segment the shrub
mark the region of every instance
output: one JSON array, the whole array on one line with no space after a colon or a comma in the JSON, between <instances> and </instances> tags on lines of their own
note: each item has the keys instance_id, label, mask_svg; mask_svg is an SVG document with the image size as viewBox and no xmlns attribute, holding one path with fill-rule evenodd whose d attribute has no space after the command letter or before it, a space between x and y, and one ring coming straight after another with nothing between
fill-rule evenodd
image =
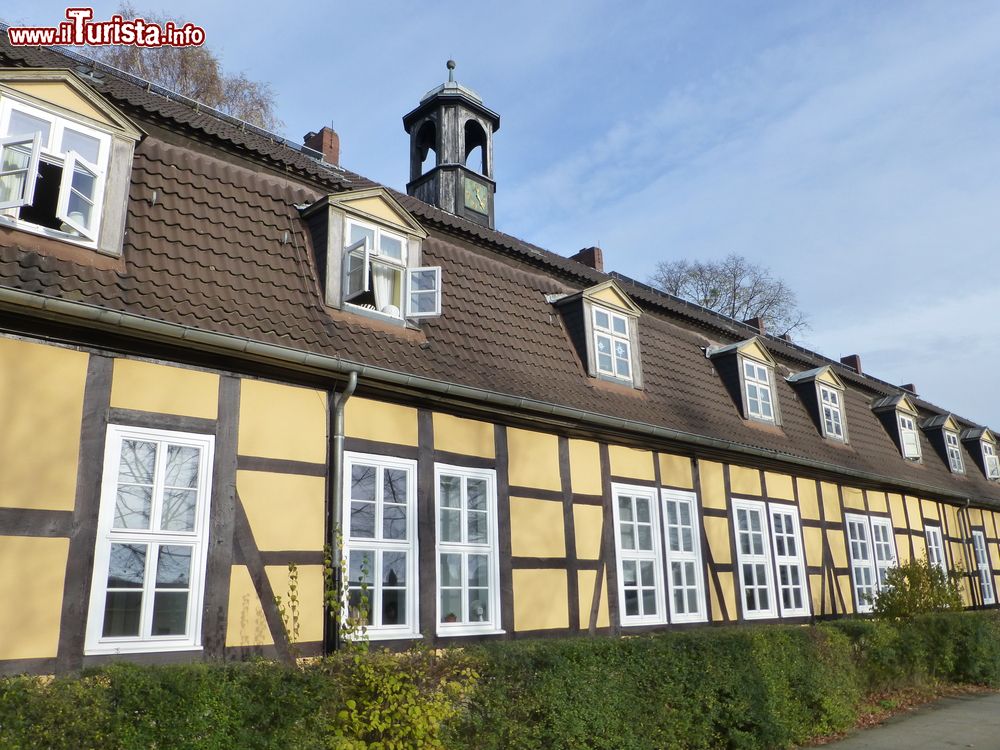
<instances>
[{"instance_id":1,"label":"shrub","mask_svg":"<svg viewBox=\"0 0 1000 750\"><path fill-rule=\"evenodd\" d=\"M887 570L885 583L873 599L873 610L876 617L891 620L912 618L917 615L940 611L960 611L963 607L960 588L961 572L953 571L949 575L925 558L912 560Z\"/></svg>"}]
</instances>

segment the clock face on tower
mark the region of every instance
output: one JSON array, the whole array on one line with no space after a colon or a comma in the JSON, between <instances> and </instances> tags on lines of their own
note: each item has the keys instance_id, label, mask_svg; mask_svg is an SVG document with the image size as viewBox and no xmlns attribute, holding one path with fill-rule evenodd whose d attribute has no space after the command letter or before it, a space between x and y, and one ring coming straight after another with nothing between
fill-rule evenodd
<instances>
[{"instance_id":1,"label":"clock face on tower","mask_svg":"<svg viewBox=\"0 0 1000 750\"><path fill-rule=\"evenodd\" d=\"M484 215L489 215L488 204L488 196L487 187L483 184L466 177L464 181L464 201L465 207Z\"/></svg>"}]
</instances>

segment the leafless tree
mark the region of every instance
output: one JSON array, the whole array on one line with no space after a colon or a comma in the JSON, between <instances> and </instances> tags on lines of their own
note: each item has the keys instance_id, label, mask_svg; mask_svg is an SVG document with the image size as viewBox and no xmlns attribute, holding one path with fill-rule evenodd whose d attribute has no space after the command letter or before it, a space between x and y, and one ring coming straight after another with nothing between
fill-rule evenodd
<instances>
[{"instance_id":1,"label":"leafless tree","mask_svg":"<svg viewBox=\"0 0 1000 750\"><path fill-rule=\"evenodd\" d=\"M742 320L758 317L763 320L768 331L779 335L788 334L808 328L807 316L799 309L795 293L783 280L772 275L770 270L739 255L731 254L719 261L691 261L687 260L665 261L658 263L650 281L652 285L669 293L735 319Z\"/></svg>"},{"instance_id":2,"label":"leafless tree","mask_svg":"<svg viewBox=\"0 0 1000 750\"><path fill-rule=\"evenodd\" d=\"M163 47L155 48L126 45L111 45L100 47L88 47L88 53L100 61L150 81L230 115L269 130L280 129L284 124L277 118L274 93L268 83L252 81L243 74L227 75L216 55L206 47ZM168 20L176 20L159 13L137 11L129 2L123 2L116 12L126 19L140 17L151 23L163 24Z\"/></svg>"}]
</instances>

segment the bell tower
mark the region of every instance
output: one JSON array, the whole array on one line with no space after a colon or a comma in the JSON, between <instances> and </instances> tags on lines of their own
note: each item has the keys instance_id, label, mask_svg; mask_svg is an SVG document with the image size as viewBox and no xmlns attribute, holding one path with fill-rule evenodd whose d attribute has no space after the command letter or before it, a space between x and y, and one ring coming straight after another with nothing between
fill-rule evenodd
<instances>
[{"instance_id":1,"label":"bell tower","mask_svg":"<svg viewBox=\"0 0 1000 750\"><path fill-rule=\"evenodd\" d=\"M499 115L484 106L481 97L473 90L455 81L455 61L448 60L448 81L427 93L416 108L403 117L404 128L410 137L410 180L407 186L407 193L451 213L489 227L494 228L494 197L496 186L493 176L493 136L499 129Z\"/></svg>"}]
</instances>

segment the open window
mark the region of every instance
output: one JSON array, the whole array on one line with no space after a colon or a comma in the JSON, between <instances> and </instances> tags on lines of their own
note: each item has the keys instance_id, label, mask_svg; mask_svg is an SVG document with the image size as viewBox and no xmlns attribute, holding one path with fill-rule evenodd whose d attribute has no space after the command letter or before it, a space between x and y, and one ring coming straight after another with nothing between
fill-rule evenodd
<instances>
[{"instance_id":1,"label":"open window","mask_svg":"<svg viewBox=\"0 0 1000 750\"><path fill-rule=\"evenodd\" d=\"M11 135L0 137L0 209L14 208L29 204L33 201L36 181L40 148L40 133L36 132L32 135Z\"/></svg>"}]
</instances>

